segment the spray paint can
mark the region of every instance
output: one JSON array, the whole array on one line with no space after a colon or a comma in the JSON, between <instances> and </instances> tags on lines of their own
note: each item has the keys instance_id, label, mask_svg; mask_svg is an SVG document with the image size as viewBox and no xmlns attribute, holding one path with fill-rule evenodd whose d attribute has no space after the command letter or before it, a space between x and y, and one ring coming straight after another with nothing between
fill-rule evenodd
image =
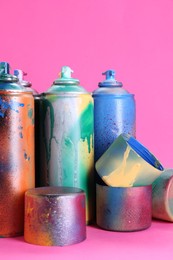
<instances>
[{"instance_id":1,"label":"spray paint can","mask_svg":"<svg viewBox=\"0 0 173 260\"><path fill-rule=\"evenodd\" d=\"M0 159L0 237L10 237L23 234L24 216L24 194L27 189L33 188L35 183L34 172L34 102L32 94L26 91L19 83L18 78L10 74L9 73L9 64L5 62L0 62L0 130L1 134L0 143L1 154Z\"/></svg>"},{"instance_id":2,"label":"spray paint can","mask_svg":"<svg viewBox=\"0 0 173 260\"><path fill-rule=\"evenodd\" d=\"M42 115L43 133L42 131L44 147L41 150L43 154L41 162L43 166L42 172L44 172L43 180L43 184L54 186L68 186L80 188L84 190L86 194L87 216L86 218L87 222L91 222L93 211L92 213L93 202L92 198L94 191L94 182L93 165L94 161L93 142L93 101L92 97L83 87L79 86L79 80L71 77L72 70L69 67L63 66L59 77L42 97Z\"/></svg>"},{"instance_id":3,"label":"spray paint can","mask_svg":"<svg viewBox=\"0 0 173 260\"><path fill-rule=\"evenodd\" d=\"M123 88L122 89L123 84L115 79L115 70L108 70L101 74L106 76L106 79L98 84L99 88L93 92L94 104L94 151L95 163L101 156L109 147L120 134L124 133L129 134L135 137L136 127L136 112L134 96L135 95L131 94ZM101 181L97 175L97 182Z\"/></svg>"},{"instance_id":4,"label":"spray paint can","mask_svg":"<svg viewBox=\"0 0 173 260\"><path fill-rule=\"evenodd\" d=\"M28 75L27 74L27 73L20 69L15 69L14 71L14 75L19 79L19 83L24 87L26 91L28 91L32 93L34 98L34 106L35 124L35 186L38 187L39 187L41 177L40 164L41 157L40 154L41 154L40 149L40 140L41 142L40 133L40 126L41 108L41 96L38 92L38 91L33 88L31 82L24 80L24 76Z\"/></svg>"}]
</instances>

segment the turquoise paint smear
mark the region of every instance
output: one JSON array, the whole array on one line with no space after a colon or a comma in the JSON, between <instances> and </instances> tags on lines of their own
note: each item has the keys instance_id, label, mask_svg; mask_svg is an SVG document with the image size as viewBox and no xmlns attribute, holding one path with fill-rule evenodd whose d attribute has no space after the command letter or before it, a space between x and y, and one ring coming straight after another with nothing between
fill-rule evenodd
<instances>
[{"instance_id":1,"label":"turquoise paint smear","mask_svg":"<svg viewBox=\"0 0 173 260\"><path fill-rule=\"evenodd\" d=\"M93 131L94 127L93 116L93 104L91 101L86 108L83 111L79 117L79 118L73 126L73 127L69 133L69 135L68 135L70 139L75 141L75 145L82 139L83 142L87 141L88 148L88 152L90 153L92 148L93 148ZM78 133L77 137L76 134L76 133ZM80 132L79 130L80 128Z\"/></svg>"},{"instance_id":2,"label":"turquoise paint smear","mask_svg":"<svg viewBox=\"0 0 173 260\"><path fill-rule=\"evenodd\" d=\"M83 141L87 140L88 147L88 151L90 154L91 150L91 145L93 149L93 104L91 101L88 106L86 108L81 114L80 119L80 126L81 138ZM91 142L91 136L92 138L92 145Z\"/></svg>"},{"instance_id":3,"label":"turquoise paint smear","mask_svg":"<svg viewBox=\"0 0 173 260\"><path fill-rule=\"evenodd\" d=\"M64 143L65 141L66 146L71 145L72 139L75 147L81 138L83 141L87 140L88 148L88 152L90 153L91 152L91 148L93 148L93 104L91 101L88 106L84 109L76 123L74 125L69 134L70 135L66 137L68 138L64 138ZM53 135L54 123L54 110L52 104L48 100L44 99L43 110L43 119L42 121L44 125L45 124L46 116L46 114L49 108L50 116L50 137L48 143L45 128L43 124L43 137L46 148L47 160L47 162L49 162L51 154L51 141L53 137L58 144L58 142L56 139ZM79 131L79 127L80 129L80 134ZM92 139L92 144L91 141L91 137Z\"/></svg>"},{"instance_id":4,"label":"turquoise paint smear","mask_svg":"<svg viewBox=\"0 0 173 260\"><path fill-rule=\"evenodd\" d=\"M58 97L52 96L48 99L42 99L42 129L44 150L43 155L45 152L46 158L46 165L44 169L44 174L46 174L47 184L57 186L69 186L82 188L86 194L87 202L94 200L93 189L94 191L93 168L93 164L94 160L91 155L93 148L93 130L94 126L93 117L93 104L91 100L83 111L78 116L78 105L77 101L68 100L63 103L58 103ZM91 205L86 207L90 208ZM89 212L93 212L90 209Z\"/></svg>"},{"instance_id":5,"label":"turquoise paint smear","mask_svg":"<svg viewBox=\"0 0 173 260\"><path fill-rule=\"evenodd\" d=\"M31 119L33 116L33 109L31 107L28 111L28 117Z\"/></svg>"},{"instance_id":6,"label":"turquoise paint smear","mask_svg":"<svg viewBox=\"0 0 173 260\"><path fill-rule=\"evenodd\" d=\"M74 139L72 140L68 137L63 136L62 141L62 149L61 158L62 176L62 185L65 186L72 186L77 187L78 185L77 174L78 170L77 157L77 146L76 148L77 143Z\"/></svg>"},{"instance_id":7,"label":"turquoise paint smear","mask_svg":"<svg viewBox=\"0 0 173 260\"><path fill-rule=\"evenodd\" d=\"M78 117L71 128L62 133L60 140L57 140L56 136L56 131L60 131L55 129L54 130L55 119L55 115L54 108L52 102L51 102L53 98L51 96L51 101L44 99L42 112L43 120L42 119L43 138L45 149L48 174L47 176L51 175L54 180L54 185L73 186L78 186L82 182L87 183L87 174L88 170L84 163L82 168L80 163L85 160L82 154L80 154L79 147L79 142L82 141L84 142L87 141L88 151L90 154L93 147L93 103L89 102L88 106L86 107ZM53 149L53 145L57 146L57 154L51 154ZM57 160L59 160L61 165L60 168L60 173L57 167L52 166L57 164ZM55 170L50 172L49 167L50 160L52 161L53 165L50 167ZM72 119L64 117L65 122ZM57 175L61 177L53 177ZM49 129L46 128L49 127Z\"/></svg>"},{"instance_id":8,"label":"turquoise paint smear","mask_svg":"<svg viewBox=\"0 0 173 260\"><path fill-rule=\"evenodd\" d=\"M32 125L34 125L35 122L34 117L34 110L31 105L32 104L28 104L27 107L28 112L28 116L31 120Z\"/></svg>"},{"instance_id":9,"label":"turquoise paint smear","mask_svg":"<svg viewBox=\"0 0 173 260\"><path fill-rule=\"evenodd\" d=\"M44 99L43 101L42 112L43 120L41 120L42 124L43 136L43 141L45 145L46 151L46 158L47 164L49 163L51 156L51 142L53 137L54 121L54 110L52 104L48 100ZM46 115L49 108L50 116L50 136L49 141L46 134L46 129L47 125L45 126L46 119ZM55 140L56 142L56 139Z\"/></svg>"},{"instance_id":10,"label":"turquoise paint smear","mask_svg":"<svg viewBox=\"0 0 173 260\"><path fill-rule=\"evenodd\" d=\"M7 111L9 109L16 112L16 113L20 113L19 112L18 108L20 107L24 107L24 105L25 104L14 101L10 100L9 102L5 100L3 100L0 96L0 117L3 118L4 118L5 114Z\"/></svg>"},{"instance_id":11,"label":"turquoise paint smear","mask_svg":"<svg viewBox=\"0 0 173 260\"><path fill-rule=\"evenodd\" d=\"M87 191L88 175L88 167L86 167L86 163L83 163L84 157L80 152L78 146L79 142L82 140L83 142L87 141L88 151L89 154L93 148L93 104L91 101L86 108L83 111L79 117L79 118L75 123L72 128L67 135L65 139L64 137L62 141L64 143L61 156L62 160L63 174L65 173L65 175L63 181L63 185L72 185L76 187L80 186L82 189L83 187L85 191ZM82 187L81 187L81 183L83 183ZM66 179L66 175L69 177L67 178ZM66 174L66 173L67 171L68 175Z\"/></svg>"}]
</instances>

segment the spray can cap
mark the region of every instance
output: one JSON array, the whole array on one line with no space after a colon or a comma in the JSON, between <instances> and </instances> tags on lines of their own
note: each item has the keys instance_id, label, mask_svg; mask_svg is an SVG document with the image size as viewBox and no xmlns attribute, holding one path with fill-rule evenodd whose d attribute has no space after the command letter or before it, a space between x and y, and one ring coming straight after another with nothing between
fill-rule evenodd
<instances>
[{"instance_id":1,"label":"spray can cap","mask_svg":"<svg viewBox=\"0 0 173 260\"><path fill-rule=\"evenodd\" d=\"M17 78L18 76L19 81L22 81L24 76L28 74L23 71L19 69L15 69L14 72L14 74Z\"/></svg>"},{"instance_id":2,"label":"spray can cap","mask_svg":"<svg viewBox=\"0 0 173 260\"><path fill-rule=\"evenodd\" d=\"M14 74L19 80L20 84L24 87L30 87L33 85L29 82L24 80L24 76L28 75L27 74L27 73L20 69L16 69L14 70Z\"/></svg>"},{"instance_id":3,"label":"spray can cap","mask_svg":"<svg viewBox=\"0 0 173 260\"><path fill-rule=\"evenodd\" d=\"M54 81L54 84L57 85L77 85L79 84L79 80L71 77L71 75L73 72L73 71L70 67L66 66L63 66L60 73L59 74L59 78Z\"/></svg>"},{"instance_id":4,"label":"spray can cap","mask_svg":"<svg viewBox=\"0 0 173 260\"><path fill-rule=\"evenodd\" d=\"M5 62L0 62L0 75L5 74L9 74L10 68L9 63Z\"/></svg>"},{"instance_id":5,"label":"spray can cap","mask_svg":"<svg viewBox=\"0 0 173 260\"><path fill-rule=\"evenodd\" d=\"M19 81L17 77L13 75L10 74L10 68L9 63L5 62L0 62L0 82L17 82Z\"/></svg>"},{"instance_id":6,"label":"spray can cap","mask_svg":"<svg viewBox=\"0 0 173 260\"><path fill-rule=\"evenodd\" d=\"M106 76L106 80L105 80L101 82L99 82L98 86L101 87L121 87L123 86L122 82L118 82L115 78L116 72L115 74L115 70L110 70L112 69L108 70L101 74Z\"/></svg>"}]
</instances>

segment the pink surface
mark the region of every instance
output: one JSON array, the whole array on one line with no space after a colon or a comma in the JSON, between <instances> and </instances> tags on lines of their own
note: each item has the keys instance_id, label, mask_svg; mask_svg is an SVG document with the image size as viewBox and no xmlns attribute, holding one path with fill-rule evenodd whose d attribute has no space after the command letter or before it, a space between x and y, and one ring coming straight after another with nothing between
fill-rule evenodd
<instances>
[{"instance_id":1,"label":"pink surface","mask_svg":"<svg viewBox=\"0 0 173 260\"><path fill-rule=\"evenodd\" d=\"M8 238L0 239L0 257L4 259L39 259L50 259L48 260L57 259L68 259L73 260L84 259L88 260L93 259L97 260L116 259L122 260L125 259L158 259L156 260L165 259L172 259L173 225L170 223L153 221L152 226L148 229L143 231L130 233L111 232L91 227L87 227L87 239L83 242L75 245L64 247L45 247L37 246L25 243L23 237L13 238Z\"/></svg>"},{"instance_id":2,"label":"pink surface","mask_svg":"<svg viewBox=\"0 0 173 260\"><path fill-rule=\"evenodd\" d=\"M123 82L125 87L136 95L137 107L137 138L155 154L165 167L173 167L172 155L173 139L173 121L172 117L173 109L173 18L172 14L173 6L173 0L147 0L143 1L135 0L65 0L61 1L53 0L39 0L33 1L23 0L1 1L0 8L1 18L1 30L0 59L11 63L12 69L21 68L28 73L27 79L33 82L33 86L40 92L46 90L57 76L62 65L70 65L75 72L74 76L80 79L82 85L91 90L97 89L97 83L103 79L101 73L109 68L117 69L117 78Z\"/></svg>"},{"instance_id":3,"label":"pink surface","mask_svg":"<svg viewBox=\"0 0 173 260\"><path fill-rule=\"evenodd\" d=\"M53 0L37 0L33 1L23 0L1 1L0 7L1 31L0 60L10 62L12 69L19 68L29 73L27 79L33 82L33 87L41 92L46 90L57 76L62 65L69 65L75 71L74 76L80 79L82 85L91 91L97 88L97 83L103 79L101 73L107 69L112 68L117 69L117 79L123 81L125 88L136 95L137 109L137 138L145 145L158 157L165 167L173 167L172 153L173 141L173 20L173 0L147 0L143 1L135 0L65 0L61 1ZM45 248L29 245L23 242L23 238L5 239L0 239L0 256L7 256L11 259L20 259L40 256L44 259L81 259L107 259L116 257L117 259L152 258L162 259L171 258L173 235L173 224L155 222L149 230L136 233L112 233L88 227L88 238L84 243L66 248Z\"/></svg>"}]
</instances>

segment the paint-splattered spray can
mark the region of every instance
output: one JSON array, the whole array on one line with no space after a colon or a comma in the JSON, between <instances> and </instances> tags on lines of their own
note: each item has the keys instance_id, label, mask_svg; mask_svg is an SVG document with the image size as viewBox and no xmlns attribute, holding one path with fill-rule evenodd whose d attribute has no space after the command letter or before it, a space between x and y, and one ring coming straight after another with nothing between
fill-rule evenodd
<instances>
[{"instance_id":1,"label":"paint-splattered spray can","mask_svg":"<svg viewBox=\"0 0 173 260\"><path fill-rule=\"evenodd\" d=\"M135 95L131 94L122 87L122 83L117 81L115 78L115 70L109 70L102 74L106 76L106 80L98 84L99 88L93 92L94 104L94 151L95 163L101 156L109 147L118 136L123 133L129 134L135 137L136 127L136 112L134 96ZM101 181L97 175L97 182Z\"/></svg>"},{"instance_id":2,"label":"paint-splattered spray can","mask_svg":"<svg viewBox=\"0 0 173 260\"><path fill-rule=\"evenodd\" d=\"M92 197L94 192L94 182L93 165L94 161L93 142L93 100L91 95L83 88L79 84L79 80L71 77L72 70L68 67L64 65L60 74L60 78L56 79L51 87L42 97L42 106L43 139L44 147L40 150L44 153L41 163L43 166L42 172L44 172L44 184L54 186L68 186L81 188L85 191L87 202L87 222L90 222L92 218L92 208L94 205Z\"/></svg>"},{"instance_id":3,"label":"paint-splattered spray can","mask_svg":"<svg viewBox=\"0 0 173 260\"><path fill-rule=\"evenodd\" d=\"M25 76L28 74L20 69L16 69L14 70L14 74L19 80L19 82L27 91L32 92L34 99L34 103L35 127L35 186L38 187L39 185L41 176L39 175L41 174L40 167L41 154L40 151L40 140L41 142L40 133L40 126L41 108L41 95L38 93L39 92L32 87L32 83L26 80L24 80L24 76Z\"/></svg>"},{"instance_id":4,"label":"paint-splattered spray can","mask_svg":"<svg viewBox=\"0 0 173 260\"><path fill-rule=\"evenodd\" d=\"M9 73L9 64L5 62L1 62L0 65L0 131L1 135L0 142L0 237L10 237L20 235L23 233L24 217L24 194L27 189L34 187L35 182L34 173L34 102L32 94L28 92L19 84L18 78L10 74Z\"/></svg>"}]
</instances>

